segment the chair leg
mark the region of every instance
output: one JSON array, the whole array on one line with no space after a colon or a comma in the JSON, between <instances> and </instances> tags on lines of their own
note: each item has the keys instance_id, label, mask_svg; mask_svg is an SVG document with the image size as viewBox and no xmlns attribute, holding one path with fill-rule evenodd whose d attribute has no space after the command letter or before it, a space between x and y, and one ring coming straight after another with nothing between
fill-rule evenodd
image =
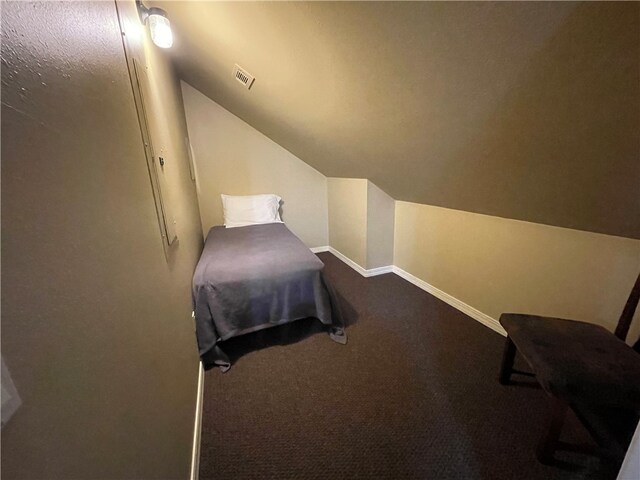
<instances>
[{"instance_id":1,"label":"chair leg","mask_svg":"<svg viewBox=\"0 0 640 480\"><path fill-rule=\"evenodd\" d=\"M554 454L559 443L559 439L568 407L568 405L565 401L555 397L551 397L551 410L547 430L540 439L537 449L537 459L544 464L551 464L554 460Z\"/></svg>"},{"instance_id":2,"label":"chair leg","mask_svg":"<svg viewBox=\"0 0 640 480\"><path fill-rule=\"evenodd\" d=\"M515 357L516 353L516 347L511 338L507 336L505 345L503 355L499 377L499 382L504 385L509 384Z\"/></svg>"}]
</instances>

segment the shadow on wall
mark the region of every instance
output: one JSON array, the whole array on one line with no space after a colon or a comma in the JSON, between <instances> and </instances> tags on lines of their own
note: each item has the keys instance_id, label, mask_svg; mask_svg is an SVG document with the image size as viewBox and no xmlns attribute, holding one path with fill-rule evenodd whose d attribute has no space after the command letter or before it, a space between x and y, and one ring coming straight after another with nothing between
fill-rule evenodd
<instances>
[{"instance_id":1,"label":"shadow on wall","mask_svg":"<svg viewBox=\"0 0 640 480\"><path fill-rule=\"evenodd\" d=\"M578 6L521 73L514 87L472 140L462 147L451 162L443 166L445 178L459 178L459 171L467 171L466 177L488 178L486 170L495 181L448 181L458 205L446 205L450 208L460 208L479 196L492 203L484 206L487 211L501 211L501 206L512 205L513 218L640 239L640 225L636 220L640 212L640 198L636 194L640 173L637 151L640 140L640 81L638 59L624 53L637 48L637 35L640 25L637 15L627 15L630 10L590 4ZM610 207L625 204L626 209ZM455 165L456 171L445 171Z\"/></svg>"}]
</instances>

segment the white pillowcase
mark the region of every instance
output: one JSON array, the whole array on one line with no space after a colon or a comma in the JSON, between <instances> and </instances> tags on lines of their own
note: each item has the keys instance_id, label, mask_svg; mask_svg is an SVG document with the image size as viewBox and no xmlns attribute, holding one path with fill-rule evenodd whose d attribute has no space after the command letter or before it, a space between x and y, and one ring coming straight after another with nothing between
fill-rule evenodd
<instances>
[{"instance_id":1,"label":"white pillowcase","mask_svg":"<svg viewBox=\"0 0 640 480\"><path fill-rule=\"evenodd\" d=\"M274 194L267 194L244 196L233 196L221 194L224 216L224 223L227 228L241 227L251 225L273 223L283 223L279 215L279 205L282 198Z\"/></svg>"}]
</instances>

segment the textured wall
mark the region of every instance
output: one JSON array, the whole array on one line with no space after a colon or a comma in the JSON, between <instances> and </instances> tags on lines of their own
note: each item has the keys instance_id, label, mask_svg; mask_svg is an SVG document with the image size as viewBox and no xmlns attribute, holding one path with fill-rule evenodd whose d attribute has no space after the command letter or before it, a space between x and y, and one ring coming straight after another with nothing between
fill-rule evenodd
<instances>
[{"instance_id":1,"label":"textured wall","mask_svg":"<svg viewBox=\"0 0 640 480\"><path fill-rule=\"evenodd\" d=\"M640 238L640 9L637 2L164 2L176 28L177 42L173 54L183 79L329 177L368 178L395 199L615 235ZM242 88L230 73L236 61L257 77L250 91Z\"/></svg>"},{"instance_id":2,"label":"textured wall","mask_svg":"<svg viewBox=\"0 0 640 480\"><path fill-rule=\"evenodd\" d=\"M476 214L404 202L396 202L395 231L395 265L496 319L504 312L530 313L589 321L614 329L640 268L640 241ZM629 338L634 341L640 332L640 309L636 315Z\"/></svg>"},{"instance_id":3,"label":"textured wall","mask_svg":"<svg viewBox=\"0 0 640 480\"><path fill-rule=\"evenodd\" d=\"M310 247L328 245L327 218L327 194L326 177L196 90L183 82L182 87L189 131L197 172L198 194L204 236L212 226L224 224L220 194L240 195L274 193L282 197L282 218L288 227Z\"/></svg>"},{"instance_id":4,"label":"textured wall","mask_svg":"<svg viewBox=\"0 0 640 480\"><path fill-rule=\"evenodd\" d=\"M155 91L162 94L163 105L154 107L157 148L164 151L171 166L167 191L177 222L178 243L169 250L169 262L165 259L114 2L2 2L2 354L24 404L2 430L2 478L56 479L119 479L184 478L188 477L197 379L197 355L191 317L190 280L202 243L195 189L190 179L182 137L186 134L178 83L165 59L151 49L147 61L153 73ZM132 26L138 25L133 1L122 3ZM129 31L132 41L148 42L147 31Z\"/></svg>"}]
</instances>

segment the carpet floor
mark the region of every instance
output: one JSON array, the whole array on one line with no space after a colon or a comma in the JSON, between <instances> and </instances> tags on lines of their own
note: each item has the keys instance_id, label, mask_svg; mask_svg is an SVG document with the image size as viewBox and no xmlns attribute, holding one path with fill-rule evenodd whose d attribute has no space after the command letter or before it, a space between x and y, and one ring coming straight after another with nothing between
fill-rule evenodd
<instances>
[{"instance_id":1,"label":"carpet floor","mask_svg":"<svg viewBox=\"0 0 640 480\"><path fill-rule=\"evenodd\" d=\"M345 346L332 342L316 320L305 320L227 341L235 365L225 375L216 368L205 373L200 469L200 479L552 479L615 479L616 471L594 457L560 452L558 457L566 463L551 467L538 463L533 452L544 427L548 407L544 393L532 383L504 387L497 380L504 338L498 334L392 273L365 279L328 252L320 254L328 278L338 293L341 309L348 322L349 343ZM573 442L586 442L589 438L575 418L569 418L562 439Z\"/></svg>"}]
</instances>

